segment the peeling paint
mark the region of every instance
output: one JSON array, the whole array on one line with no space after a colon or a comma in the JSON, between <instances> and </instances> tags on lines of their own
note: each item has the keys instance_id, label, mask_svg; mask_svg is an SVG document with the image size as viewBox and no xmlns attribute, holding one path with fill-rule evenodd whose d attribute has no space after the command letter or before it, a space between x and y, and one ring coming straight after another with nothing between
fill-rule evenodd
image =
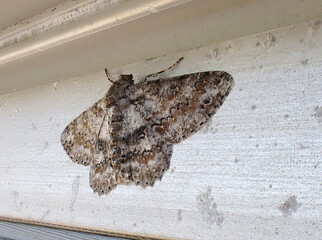
<instances>
[{"instance_id":1,"label":"peeling paint","mask_svg":"<svg viewBox=\"0 0 322 240\"><path fill-rule=\"evenodd\" d=\"M205 56L205 60L209 62L210 61L211 61L215 59L219 59L219 48L216 48L212 50L209 54Z\"/></svg>"},{"instance_id":2,"label":"peeling paint","mask_svg":"<svg viewBox=\"0 0 322 240\"><path fill-rule=\"evenodd\" d=\"M78 192L79 192L80 176L78 176L74 178L72 185L72 194L73 194L71 202L70 207L69 207L71 211L74 211L74 205L77 198Z\"/></svg>"},{"instance_id":3,"label":"peeling paint","mask_svg":"<svg viewBox=\"0 0 322 240\"><path fill-rule=\"evenodd\" d=\"M291 215L298 210L301 205L301 204L297 202L296 197L293 195L292 195L282 204L277 208L282 212L282 213L284 217L290 216Z\"/></svg>"},{"instance_id":4,"label":"peeling paint","mask_svg":"<svg viewBox=\"0 0 322 240\"><path fill-rule=\"evenodd\" d=\"M316 106L314 109L313 117L314 117L319 121L317 122L322 123L322 106L318 107L320 106Z\"/></svg>"},{"instance_id":5,"label":"peeling paint","mask_svg":"<svg viewBox=\"0 0 322 240\"><path fill-rule=\"evenodd\" d=\"M177 220L180 222L182 219L182 210L180 209L179 208L178 213Z\"/></svg>"},{"instance_id":6,"label":"peeling paint","mask_svg":"<svg viewBox=\"0 0 322 240\"><path fill-rule=\"evenodd\" d=\"M268 33L266 37L263 42L262 46L265 48L269 48L274 46L276 42L276 38L275 37L272 33Z\"/></svg>"},{"instance_id":7,"label":"peeling paint","mask_svg":"<svg viewBox=\"0 0 322 240\"><path fill-rule=\"evenodd\" d=\"M53 83L53 89L55 93L57 89L57 81L56 81L54 82Z\"/></svg>"},{"instance_id":8,"label":"peeling paint","mask_svg":"<svg viewBox=\"0 0 322 240\"><path fill-rule=\"evenodd\" d=\"M308 64L308 59L305 59L301 61L301 64L305 66Z\"/></svg>"},{"instance_id":9,"label":"peeling paint","mask_svg":"<svg viewBox=\"0 0 322 240\"><path fill-rule=\"evenodd\" d=\"M215 223L219 226L221 226L223 222L224 219L223 214L218 212L217 209L217 205L214 201L214 199L211 195L211 190L209 187L205 192L200 194L197 198L197 206L199 211L203 217L203 218L207 223L211 225Z\"/></svg>"},{"instance_id":10,"label":"peeling paint","mask_svg":"<svg viewBox=\"0 0 322 240\"><path fill-rule=\"evenodd\" d=\"M152 6L150 6L149 9L150 12L153 13L157 13L160 11L158 9Z\"/></svg>"},{"instance_id":11,"label":"peeling paint","mask_svg":"<svg viewBox=\"0 0 322 240\"><path fill-rule=\"evenodd\" d=\"M57 5L29 18L24 19L17 23L2 30L1 33L3 35L7 34L9 36L0 40L0 48L4 48L15 43L19 42L31 37L42 33L50 30L55 27L69 23L74 22L78 19L91 15L98 11L122 2L124 0L116 0L112 1L106 0L94 0L81 5L79 4L64 2ZM51 17L52 13L56 15L59 11L63 12L59 16ZM30 24L30 27L25 27Z\"/></svg>"},{"instance_id":12,"label":"peeling paint","mask_svg":"<svg viewBox=\"0 0 322 240\"><path fill-rule=\"evenodd\" d=\"M306 146L301 143L300 142L299 146L300 144L299 149L306 149L310 147L308 146Z\"/></svg>"}]
</instances>

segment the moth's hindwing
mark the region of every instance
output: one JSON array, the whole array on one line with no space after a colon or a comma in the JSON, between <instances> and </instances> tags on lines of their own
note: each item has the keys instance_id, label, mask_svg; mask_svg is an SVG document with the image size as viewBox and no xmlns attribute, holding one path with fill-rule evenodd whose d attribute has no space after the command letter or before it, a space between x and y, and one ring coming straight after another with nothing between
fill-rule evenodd
<instances>
[{"instance_id":1,"label":"moth's hindwing","mask_svg":"<svg viewBox=\"0 0 322 240\"><path fill-rule=\"evenodd\" d=\"M97 135L105 114L105 103L104 99L101 99L88 109L81 114L66 127L61 135L61 142L65 150L69 156L74 162L85 165L89 165L92 160L93 152L95 148Z\"/></svg>"}]
</instances>

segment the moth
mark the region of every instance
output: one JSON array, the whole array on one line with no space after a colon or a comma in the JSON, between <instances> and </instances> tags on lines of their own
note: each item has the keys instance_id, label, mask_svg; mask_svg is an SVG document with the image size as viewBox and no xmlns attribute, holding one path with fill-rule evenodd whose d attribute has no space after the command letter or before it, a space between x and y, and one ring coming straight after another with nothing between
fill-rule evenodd
<instances>
[{"instance_id":1,"label":"moth","mask_svg":"<svg viewBox=\"0 0 322 240\"><path fill-rule=\"evenodd\" d=\"M117 81L112 81L106 69L106 76L112 84L105 96L81 114L67 126L61 135L61 142L65 150L72 161L86 166L90 165L89 183L92 189L100 195L108 193L119 184L133 183L142 187L153 186L156 181L161 179L170 166L170 161L173 150L173 144L179 143L202 128L211 118L223 103L234 85L233 79L227 72L219 71L198 72L175 77L146 81L151 77L155 77L177 65L184 58L180 58L177 62L167 69L145 77L144 81L134 84L132 75L120 75Z\"/></svg>"}]
</instances>

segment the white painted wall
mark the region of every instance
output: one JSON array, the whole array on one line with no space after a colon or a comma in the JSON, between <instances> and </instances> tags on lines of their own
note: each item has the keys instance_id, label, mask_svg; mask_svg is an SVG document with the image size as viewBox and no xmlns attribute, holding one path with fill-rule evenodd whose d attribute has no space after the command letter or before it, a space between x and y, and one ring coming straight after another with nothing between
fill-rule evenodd
<instances>
[{"instance_id":1,"label":"white painted wall","mask_svg":"<svg viewBox=\"0 0 322 240\"><path fill-rule=\"evenodd\" d=\"M136 79L169 66L181 56L186 58L173 72L169 72L167 76L210 70L225 70L235 78L235 87L216 116L205 129L182 143L175 146L170 169L156 185L145 189L135 186L119 186L108 195L100 197L92 192L88 182L88 169L69 160L60 143L60 133L70 121L104 95L109 86L103 71L38 87L0 96L0 219L6 217L116 232L181 239L319 239L322 235L321 157L322 141L321 131L322 117L322 47L321 20L292 26L190 50L176 54L111 69L113 77L121 73L132 73Z\"/></svg>"}]
</instances>

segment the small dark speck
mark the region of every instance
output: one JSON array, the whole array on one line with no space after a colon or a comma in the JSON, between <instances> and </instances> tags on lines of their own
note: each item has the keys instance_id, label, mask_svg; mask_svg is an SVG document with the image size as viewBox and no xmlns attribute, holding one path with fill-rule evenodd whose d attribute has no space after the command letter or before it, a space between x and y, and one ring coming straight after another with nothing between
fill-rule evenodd
<instances>
[{"instance_id":1,"label":"small dark speck","mask_svg":"<svg viewBox=\"0 0 322 240\"><path fill-rule=\"evenodd\" d=\"M178 211L178 215L177 220L180 222L182 219L182 211L180 208Z\"/></svg>"},{"instance_id":2,"label":"small dark speck","mask_svg":"<svg viewBox=\"0 0 322 240\"><path fill-rule=\"evenodd\" d=\"M232 127L233 130L237 128L236 127L234 124Z\"/></svg>"},{"instance_id":3,"label":"small dark speck","mask_svg":"<svg viewBox=\"0 0 322 240\"><path fill-rule=\"evenodd\" d=\"M288 119L289 117L288 113L287 115L286 113L283 117L285 118L283 119Z\"/></svg>"},{"instance_id":4,"label":"small dark speck","mask_svg":"<svg viewBox=\"0 0 322 240\"><path fill-rule=\"evenodd\" d=\"M44 144L43 150L46 151L44 150L48 149L49 145L50 144L46 141Z\"/></svg>"},{"instance_id":5,"label":"small dark speck","mask_svg":"<svg viewBox=\"0 0 322 240\"><path fill-rule=\"evenodd\" d=\"M313 117L314 117L319 121L317 122L322 122L322 105L321 107L317 106L314 108L314 112Z\"/></svg>"},{"instance_id":6,"label":"small dark speck","mask_svg":"<svg viewBox=\"0 0 322 240\"><path fill-rule=\"evenodd\" d=\"M260 147L259 146L259 144L256 144L256 148Z\"/></svg>"},{"instance_id":7,"label":"small dark speck","mask_svg":"<svg viewBox=\"0 0 322 240\"><path fill-rule=\"evenodd\" d=\"M252 105L251 108L252 110L256 110L257 106L256 105Z\"/></svg>"},{"instance_id":8,"label":"small dark speck","mask_svg":"<svg viewBox=\"0 0 322 240\"><path fill-rule=\"evenodd\" d=\"M258 48L260 46L260 42L257 42L256 45Z\"/></svg>"},{"instance_id":9,"label":"small dark speck","mask_svg":"<svg viewBox=\"0 0 322 240\"><path fill-rule=\"evenodd\" d=\"M319 161L317 161L315 165L314 163L314 168L317 168L319 164Z\"/></svg>"},{"instance_id":10,"label":"small dark speck","mask_svg":"<svg viewBox=\"0 0 322 240\"><path fill-rule=\"evenodd\" d=\"M239 90L240 92L244 90L242 89L241 87Z\"/></svg>"},{"instance_id":11,"label":"small dark speck","mask_svg":"<svg viewBox=\"0 0 322 240\"><path fill-rule=\"evenodd\" d=\"M301 63L302 65L306 66L308 63L308 59L304 59L306 60L302 60Z\"/></svg>"},{"instance_id":12,"label":"small dark speck","mask_svg":"<svg viewBox=\"0 0 322 240\"><path fill-rule=\"evenodd\" d=\"M135 223L133 223L133 226L136 227L138 225Z\"/></svg>"},{"instance_id":13,"label":"small dark speck","mask_svg":"<svg viewBox=\"0 0 322 240\"><path fill-rule=\"evenodd\" d=\"M239 158L238 160L235 156L234 162L237 163L239 162Z\"/></svg>"},{"instance_id":14,"label":"small dark speck","mask_svg":"<svg viewBox=\"0 0 322 240\"><path fill-rule=\"evenodd\" d=\"M304 146L301 142L299 145L301 146L298 148L302 149L306 149L310 147L308 146Z\"/></svg>"},{"instance_id":15,"label":"small dark speck","mask_svg":"<svg viewBox=\"0 0 322 240\"><path fill-rule=\"evenodd\" d=\"M271 189L272 188L272 184L269 184L269 188Z\"/></svg>"},{"instance_id":16,"label":"small dark speck","mask_svg":"<svg viewBox=\"0 0 322 240\"><path fill-rule=\"evenodd\" d=\"M274 142L274 146L277 146L279 144L275 143Z\"/></svg>"},{"instance_id":17,"label":"small dark speck","mask_svg":"<svg viewBox=\"0 0 322 240\"><path fill-rule=\"evenodd\" d=\"M171 169L170 173L174 173L174 169Z\"/></svg>"},{"instance_id":18,"label":"small dark speck","mask_svg":"<svg viewBox=\"0 0 322 240\"><path fill-rule=\"evenodd\" d=\"M320 25L322 24L322 20L320 20L322 19L318 20L314 23L313 28L315 31L319 29Z\"/></svg>"},{"instance_id":19,"label":"small dark speck","mask_svg":"<svg viewBox=\"0 0 322 240\"><path fill-rule=\"evenodd\" d=\"M279 235L278 228L275 228L275 235Z\"/></svg>"},{"instance_id":20,"label":"small dark speck","mask_svg":"<svg viewBox=\"0 0 322 240\"><path fill-rule=\"evenodd\" d=\"M251 135L249 135L249 137L250 139L255 138Z\"/></svg>"}]
</instances>

